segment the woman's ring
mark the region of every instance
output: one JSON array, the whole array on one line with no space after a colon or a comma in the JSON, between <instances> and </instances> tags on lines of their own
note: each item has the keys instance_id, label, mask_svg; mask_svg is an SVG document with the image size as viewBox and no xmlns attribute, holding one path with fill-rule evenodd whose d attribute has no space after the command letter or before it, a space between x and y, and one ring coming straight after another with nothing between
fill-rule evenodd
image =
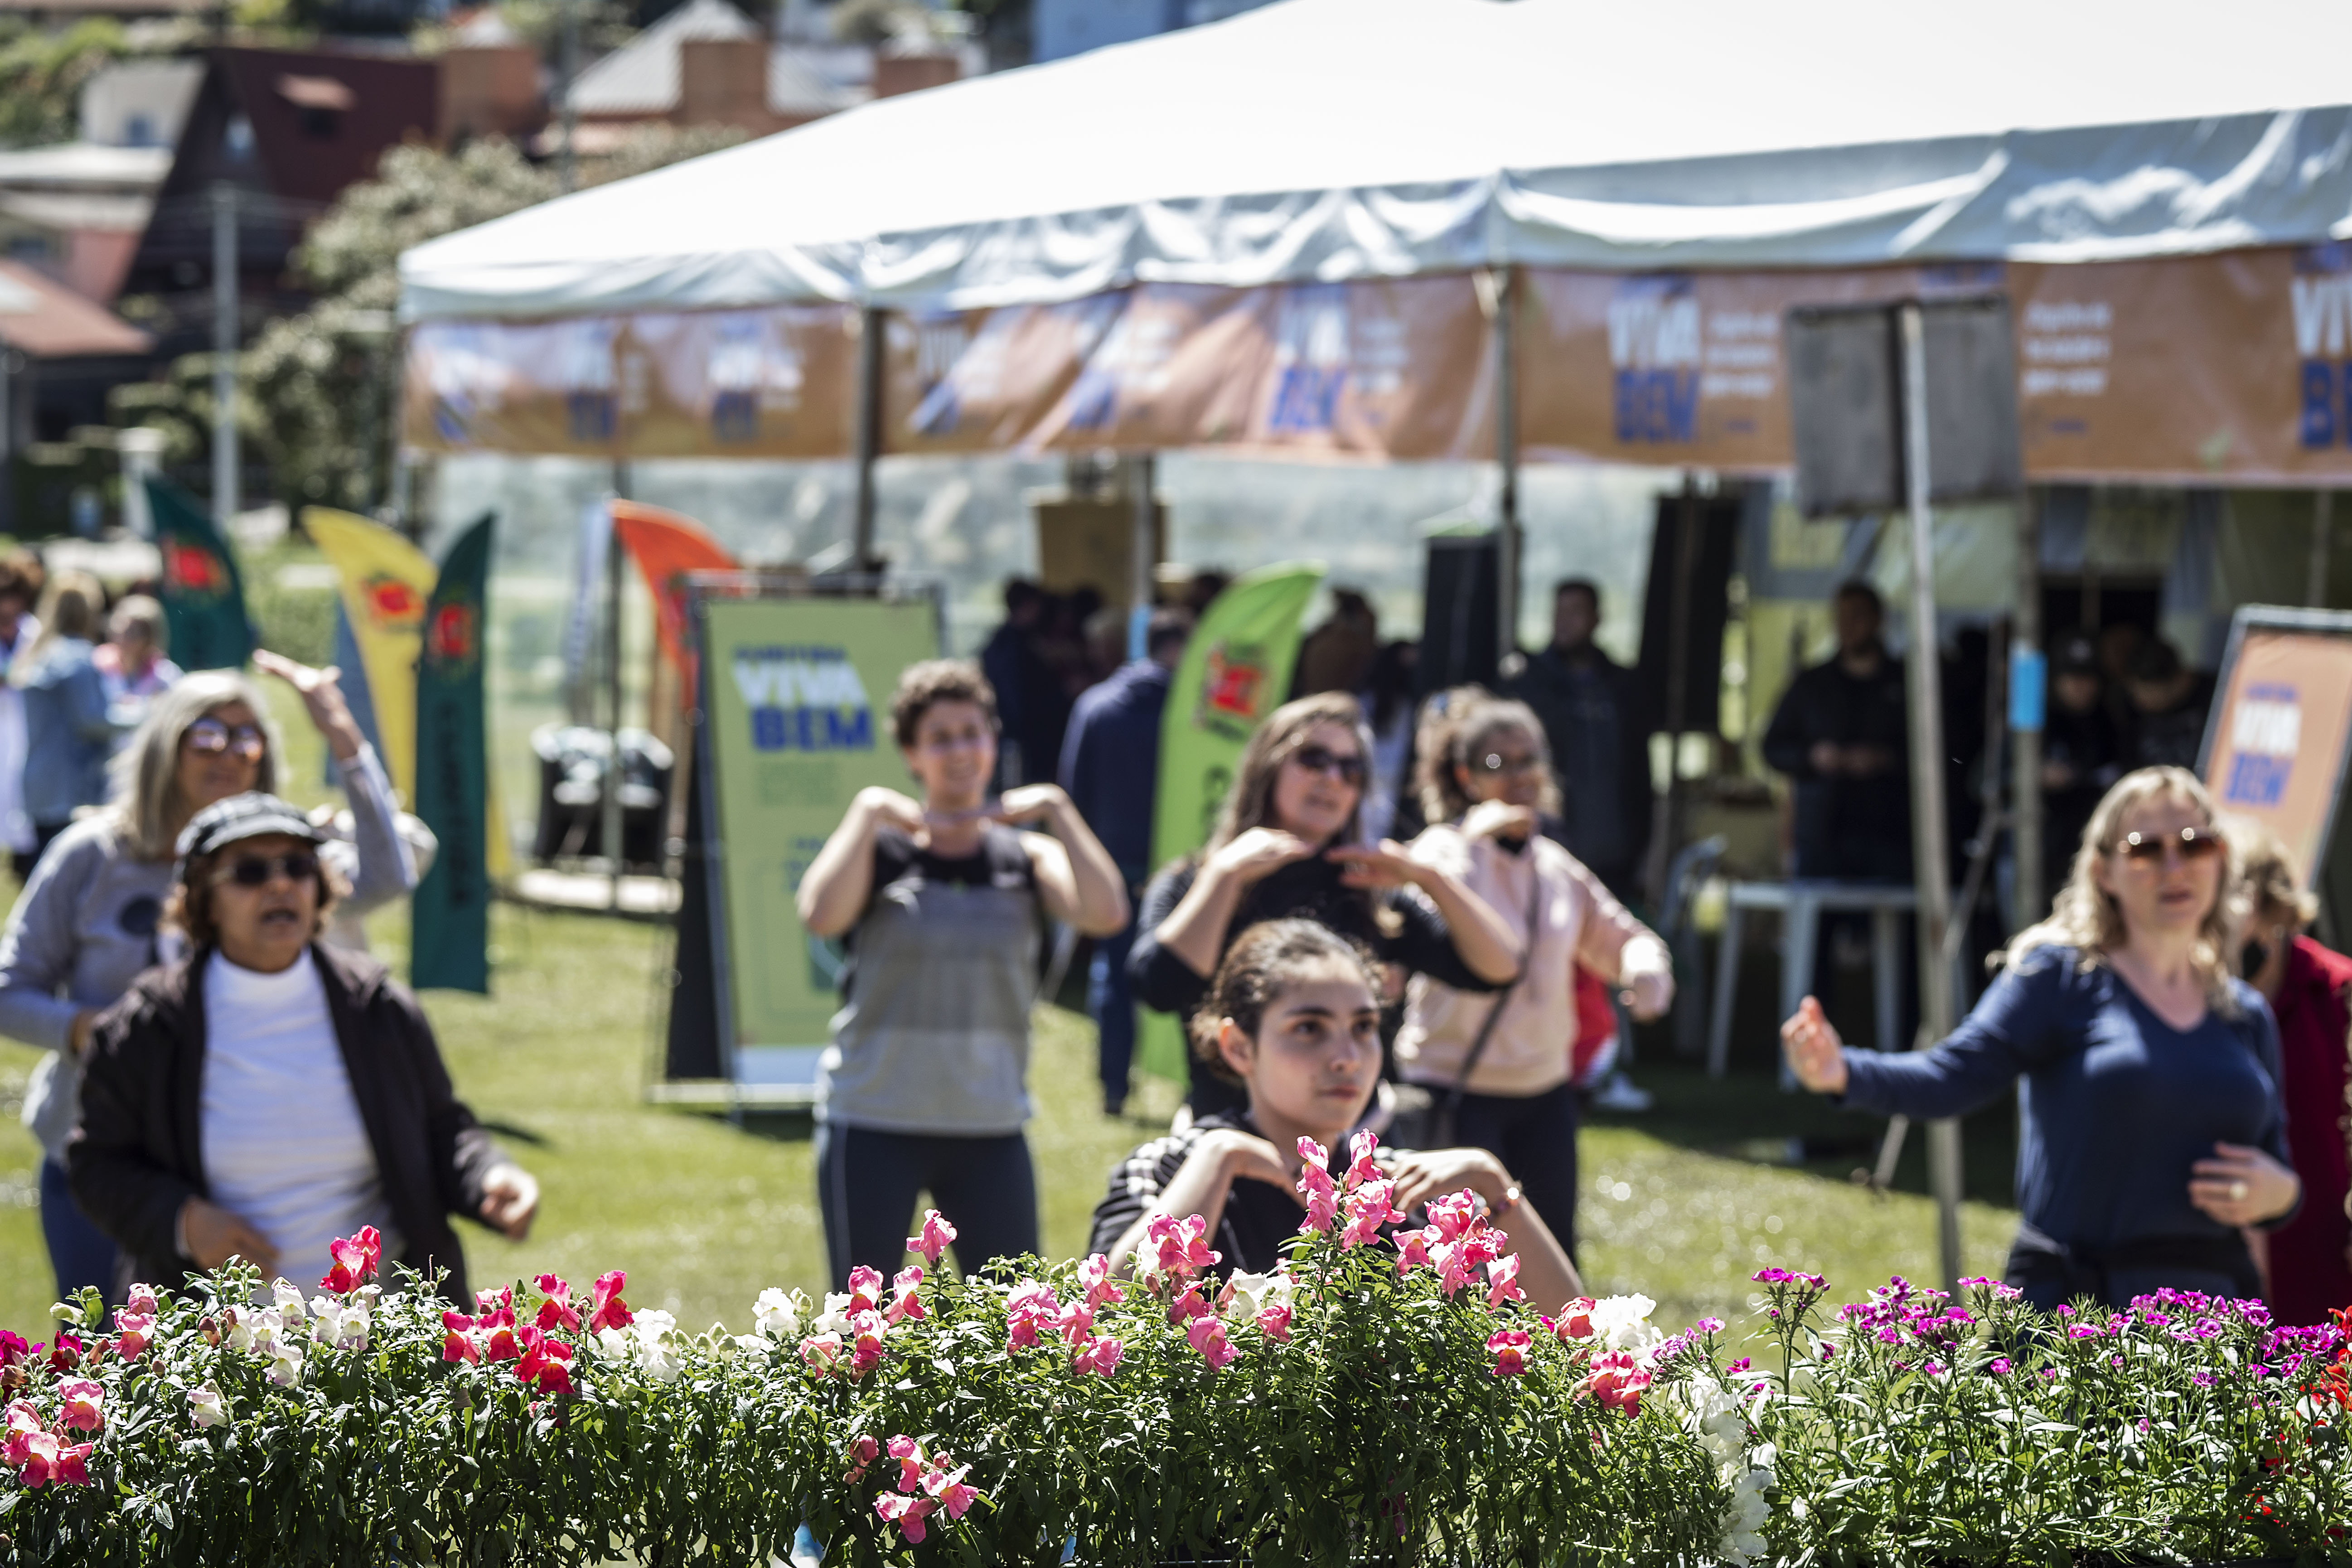
<instances>
[{"instance_id":1,"label":"woman's ring","mask_svg":"<svg viewBox=\"0 0 2352 1568\"><path fill-rule=\"evenodd\" d=\"M2233 1202L2244 1201L2248 1194L2247 1184L2242 1181L2235 1181L2230 1186L2230 1196Z\"/></svg>"}]
</instances>

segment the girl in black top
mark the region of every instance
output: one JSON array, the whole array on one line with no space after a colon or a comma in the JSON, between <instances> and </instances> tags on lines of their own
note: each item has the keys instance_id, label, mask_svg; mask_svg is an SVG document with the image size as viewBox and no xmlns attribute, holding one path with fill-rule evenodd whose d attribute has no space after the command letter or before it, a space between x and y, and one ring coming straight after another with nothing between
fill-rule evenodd
<instances>
[{"instance_id":1,"label":"girl in black top","mask_svg":"<svg viewBox=\"0 0 2352 1568\"><path fill-rule=\"evenodd\" d=\"M1302 1226L1297 1140L1311 1137L1329 1151L1335 1178L1348 1168L1347 1134L1362 1115L1377 1082L1381 1052L1373 963L1363 949L1314 922L1288 919L1254 926L1234 943L1192 1028L1192 1055L1240 1091L1243 1105L1140 1146L1116 1170L1094 1219L1090 1250L1108 1255L1115 1272L1125 1274L1154 1214L1203 1216L1220 1258L1219 1275L1272 1272L1282 1260L1280 1245ZM1486 1150L1381 1152L1384 1173L1395 1182L1392 1207L1410 1215L1429 1201L1467 1188L1476 1193L1521 1258L1520 1283L1532 1301L1550 1310L1583 1292L1572 1262L1498 1159Z\"/></svg>"},{"instance_id":2,"label":"girl in black top","mask_svg":"<svg viewBox=\"0 0 2352 1568\"><path fill-rule=\"evenodd\" d=\"M1258 921L1296 917L1311 920L1367 946L1381 961L1468 991L1494 991L1517 976L1521 950L1506 921L1450 872L1418 863L1391 840L1372 847L1355 843L1371 742L1356 701L1345 693L1324 693L1278 708L1252 736L1213 833L1200 854L1164 868L1146 890L1127 973L1142 1005L1190 1019L1234 937ZM1243 1102L1237 1089L1211 1073L1195 1052L1186 1105L1195 1118L1238 1110Z\"/></svg>"}]
</instances>

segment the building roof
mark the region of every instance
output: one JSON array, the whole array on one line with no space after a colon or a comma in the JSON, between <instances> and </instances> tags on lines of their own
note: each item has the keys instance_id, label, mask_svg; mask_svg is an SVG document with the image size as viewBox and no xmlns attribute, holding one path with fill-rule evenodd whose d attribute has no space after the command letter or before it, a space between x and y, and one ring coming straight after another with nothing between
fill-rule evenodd
<instances>
[{"instance_id":1,"label":"building roof","mask_svg":"<svg viewBox=\"0 0 2352 1568\"><path fill-rule=\"evenodd\" d=\"M573 108L581 115L640 119L667 114L678 107L681 91L680 46L688 41L756 38L761 31L728 0L688 0L619 48L582 70L569 94ZM769 95L771 110L786 117L814 118L849 106L860 99L836 83L827 70L790 46L777 46L770 54Z\"/></svg>"},{"instance_id":2,"label":"building roof","mask_svg":"<svg viewBox=\"0 0 2352 1568\"><path fill-rule=\"evenodd\" d=\"M152 338L99 305L23 264L0 259L0 340L38 360L98 355L137 355L151 351Z\"/></svg>"},{"instance_id":3,"label":"building roof","mask_svg":"<svg viewBox=\"0 0 2352 1568\"><path fill-rule=\"evenodd\" d=\"M0 189L0 211L27 223L59 230L126 232L142 230L153 207L152 198L145 195L72 192L17 191Z\"/></svg>"},{"instance_id":4,"label":"building roof","mask_svg":"<svg viewBox=\"0 0 2352 1568\"><path fill-rule=\"evenodd\" d=\"M0 187L112 186L151 192L162 184L173 161L171 148L114 147L82 141L26 149L0 150Z\"/></svg>"}]
</instances>

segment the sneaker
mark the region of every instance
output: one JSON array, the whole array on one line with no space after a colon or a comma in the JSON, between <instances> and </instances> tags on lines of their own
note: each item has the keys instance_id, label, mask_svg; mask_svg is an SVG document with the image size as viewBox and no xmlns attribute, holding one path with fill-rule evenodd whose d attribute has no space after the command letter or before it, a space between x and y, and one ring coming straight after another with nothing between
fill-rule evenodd
<instances>
[{"instance_id":1,"label":"sneaker","mask_svg":"<svg viewBox=\"0 0 2352 1568\"><path fill-rule=\"evenodd\" d=\"M1103 1112L1106 1117L1114 1119L1122 1117L1124 1113L1125 1096L1106 1091L1103 1102Z\"/></svg>"},{"instance_id":2,"label":"sneaker","mask_svg":"<svg viewBox=\"0 0 2352 1568\"><path fill-rule=\"evenodd\" d=\"M1598 1109L1618 1113L1639 1114L1652 1110L1655 1101L1652 1093L1636 1086L1623 1071L1620 1070L1602 1082L1592 1095L1592 1104Z\"/></svg>"}]
</instances>

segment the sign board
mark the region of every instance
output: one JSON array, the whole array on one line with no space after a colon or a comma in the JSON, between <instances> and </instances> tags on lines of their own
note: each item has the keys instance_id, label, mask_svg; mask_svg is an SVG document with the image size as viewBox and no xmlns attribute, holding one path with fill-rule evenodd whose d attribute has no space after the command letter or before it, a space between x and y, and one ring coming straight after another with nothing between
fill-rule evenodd
<instances>
[{"instance_id":1,"label":"sign board","mask_svg":"<svg viewBox=\"0 0 2352 1568\"><path fill-rule=\"evenodd\" d=\"M2200 771L2221 812L2266 826L2284 841L2302 885L2322 894L2338 922L2347 912L2332 866L2344 858L2342 835L2334 833L2352 730L2352 613L2242 605L2235 614L2213 712L2208 723Z\"/></svg>"},{"instance_id":2,"label":"sign board","mask_svg":"<svg viewBox=\"0 0 2352 1568\"><path fill-rule=\"evenodd\" d=\"M940 653L939 611L932 598L731 598L698 596L703 718L701 763L713 877L709 891L721 1056L740 1100L805 1104L838 1002L839 950L803 929L793 902L801 878L862 787L906 787L906 769L888 731L887 697L905 667Z\"/></svg>"}]
</instances>

